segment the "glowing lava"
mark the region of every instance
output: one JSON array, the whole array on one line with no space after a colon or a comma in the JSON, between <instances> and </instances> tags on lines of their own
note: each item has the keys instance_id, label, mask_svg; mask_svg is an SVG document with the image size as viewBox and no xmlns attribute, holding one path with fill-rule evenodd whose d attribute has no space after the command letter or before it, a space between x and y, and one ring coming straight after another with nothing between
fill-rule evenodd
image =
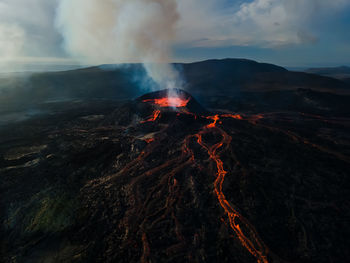
<instances>
[{"instance_id":1,"label":"glowing lava","mask_svg":"<svg viewBox=\"0 0 350 263\"><path fill-rule=\"evenodd\" d=\"M210 124L205 126L208 130L203 130L193 136L197 138L197 143L203 147L207 152L210 158L216 163L217 169L217 176L214 185L214 190L221 207L223 208L228 217L231 229L235 232L242 245L255 257L258 263L268 263L267 257L268 249L258 235L254 227L246 218L241 215L237 209L228 202L223 192L223 184L227 171L224 170L223 162L216 151L224 145L230 144L232 138L224 131L216 126L217 123L220 119L219 115L205 117L214 121ZM222 141L212 146L209 146L203 142L202 136L214 129L222 135ZM220 117L227 117L242 120L241 115L226 114ZM195 159L193 155L191 159Z\"/></svg>"},{"instance_id":2,"label":"glowing lava","mask_svg":"<svg viewBox=\"0 0 350 263\"><path fill-rule=\"evenodd\" d=\"M161 112L160 110L156 110L152 113L154 114L148 119L144 121L141 121L141 123L152 122L153 122L160 116Z\"/></svg>"},{"instance_id":3,"label":"glowing lava","mask_svg":"<svg viewBox=\"0 0 350 263\"><path fill-rule=\"evenodd\" d=\"M179 182L173 177L179 172L191 163L195 162L195 153L190 147L190 141L194 139L206 151L210 158L216 165L216 178L214 182L214 191L220 205L224 211L228 219L228 225L233 231L243 247L245 247L249 253L255 257L258 263L268 263L268 258L269 250L259 236L253 225L240 213L238 209L227 200L223 191L223 184L227 172L224 168L224 164L218 152L221 149L226 149L231 143L232 137L217 125L222 123L221 119L226 118L231 118L239 120L243 120L243 116L236 114L225 114L210 116L202 116L187 112L183 112L176 115L189 114L194 115L194 119L200 118L213 121L202 127L197 133L186 136L183 146L183 155L174 159L168 161L158 167L144 173L138 180L144 176L154 174L177 163L177 165L165 178L168 182L169 195L167 199L163 216L153 222L152 225L168 215L172 217L176 226L175 231L177 238L181 244L186 244L185 239L181 232L182 227L175 215L175 211L172 205L177 202L179 193ZM182 99L178 97L165 97L163 98L142 100L145 102L153 104L159 107L177 107L175 108L185 107L190 99ZM149 262L150 250L145 231L142 235L143 251L141 262ZM210 145L203 141L203 135L211 133L218 134L223 138L214 145ZM152 122L158 119L161 113L160 109L155 109L152 115L148 119L142 122ZM141 162L145 157L151 153L151 149L146 148L137 159ZM156 147L158 141L153 138L146 140L148 147ZM151 217L145 217L141 225L144 226ZM146 199L151 200L152 194ZM236 159L236 165L240 164ZM186 160L186 156L191 158Z\"/></svg>"},{"instance_id":4,"label":"glowing lava","mask_svg":"<svg viewBox=\"0 0 350 263\"><path fill-rule=\"evenodd\" d=\"M174 107L178 108L182 107L186 107L189 101L189 99L185 99L177 97L163 97L165 98L153 99L147 99L142 101L157 105L160 107Z\"/></svg>"},{"instance_id":5,"label":"glowing lava","mask_svg":"<svg viewBox=\"0 0 350 263\"><path fill-rule=\"evenodd\" d=\"M148 144L154 141L154 138L147 138L149 139L145 139L145 142Z\"/></svg>"}]
</instances>

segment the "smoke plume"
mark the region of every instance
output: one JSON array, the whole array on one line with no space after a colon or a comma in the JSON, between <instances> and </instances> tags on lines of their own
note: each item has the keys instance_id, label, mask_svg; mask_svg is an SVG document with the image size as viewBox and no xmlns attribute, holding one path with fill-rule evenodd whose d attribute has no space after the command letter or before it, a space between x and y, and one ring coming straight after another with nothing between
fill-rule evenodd
<instances>
[{"instance_id":1,"label":"smoke plume","mask_svg":"<svg viewBox=\"0 0 350 263\"><path fill-rule=\"evenodd\" d=\"M175 36L175 27L179 17L177 10L177 6L176 1L150 0L61 0L57 12L56 25L58 29L64 37L64 47L69 54L80 61L85 64L116 63L124 63L139 62L143 63L149 76L163 88L172 88L181 84L178 72L169 64L171 57L171 46Z\"/></svg>"}]
</instances>

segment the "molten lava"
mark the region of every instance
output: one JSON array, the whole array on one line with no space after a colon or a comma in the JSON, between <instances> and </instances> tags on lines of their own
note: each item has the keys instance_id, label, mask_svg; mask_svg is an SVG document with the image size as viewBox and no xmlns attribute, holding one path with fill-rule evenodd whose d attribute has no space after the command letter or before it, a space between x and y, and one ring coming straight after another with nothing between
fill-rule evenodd
<instances>
[{"instance_id":1,"label":"molten lava","mask_svg":"<svg viewBox=\"0 0 350 263\"><path fill-rule=\"evenodd\" d=\"M165 98L153 99L149 99L143 100L143 102L147 102L153 104L154 104L160 107L174 107L178 108L182 107L186 107L189 101L189 99L185 99L178 97L163 97Z\"/></svg>"},{"instance_id":2,"label":"molten lava","mask_svg":"<svg viewBox=\"0 0 350 263\"><path fill-rule=\"evenodd\" d=\"M267 257L268 249L258 235L255 229L246 218L242 216L234 206L230 205L223 192L223 184L227 171L224 170L223 162L217 152L217 150L225 144L230 144L232 138L224 131L216 126L217 123L220 117L228 117L241 120L243 119L240 115L227 114L219 116L220 115L205 117L214 121L210 124L205 126L208 130L203 130L193 136L197 138L197 143L203 147L207 152L210 158L216 163L217 169L217 176L214 185L214 190L220 205L224 210L228 217L231 229L235 232L242 245L255 257L258 263L268 263ZM202 136L210 131L211 129L215 129L215 132L219 132L222 137L222 141L210 147L203 142ZM193 155L191 159L195 159Z\"/></svg>"},{"instance_id":3,"label":"molten lava","mask_svg":"<svg viewBox=\"0 0 350 263\"><path fill-rule=\"evenodd\" d=\"M152 115L151 117L144 121L141 121L141 123L152 122L153 122L160 116L161 112L160 110L155 110Z\"/></svg>"},{"instance_id":4,"label":"molten lava","mask_svg":"<svg viewBox=\"0 0 350 263\"><path fill-rule=\"evenodd\" d=\"M149 144L150 143L154 141L154 138L147 138L149 139L145 139L145 142Z\"/></svg>"},{"instance_id":5,"label":"molten lava","mask_svg":"<svg viewBox=\"0 0 350 263\"><path fill-rule=\"evenodd\" d=\"M179 110L172 115L187 121L192 120L196 123L188 129L177 129L178 134L172 138L178 141L176 147L182 146L181 151L171 151L173 145L169 145L168 132L176 125L164 125L167 115L167 110L160 107L186 107L189 99L163 97L155 99L146 99L141 101L153 104L153 113L142 122L155 122L156 125L144 126L146 132L155 131L159 126L162 130L144 138L146 145L138 157L131 161L110 180L117 178L129 182L125 189L125 199L128 203L124 218L120 224L120 230L125 237L125 244L122 248L129 256L131 244L141 252L135 255L140 257L140 263L155 262L152 251L154 246L156 253L160 250L158 234L162 227L167 228L171 237L171 245L164 242L164 254L172 258L185 256L188 260L180 260L176 262L196 262L196 250L203 237L202 230L191 233L188 224L183 226L184 211L190 206L183 190L190 186L191 194L196 197L198 190L195 184L195 177L187 176L192 169L199 169L201 175L215 175L210 193L217 201L220 210L217 219L223 222L248 254L252 255L258 263L269 263L269 257L275 258L279 257L272 253L259 236L258 232L244 215L244 211L240 211L224 193L224 183L231 170L244 173L244 170L235 155L230 134L224 130L223 122L233 119L238 127L243 121L248 125L252 124L285 134L294 140L310 145L328 153L335 154L328 150L312 143L290 131L286 131L272 126L265 126L263 121L265 114L252 115L226 114L202 115L189 110L188 107ZM224 163L223 155L225 151L229 151L225 159L231 163ZM163 121L157 126L159 118L164 113ZM211 165L203 166L210 161ZM230 170L226 168L226 164L231 168ZM198 204L198 199L193 203ZM165 155L159 158L159 154ZM182 206L187 206L183 210ZM153 155L156 151L157 155Z\"/></svg>"},{"instance_id":6,"label":"molten lava","mask_svg":"<svg viewBox=\"0 0 350 263\"><path fill-rule=\"evenodd\" d=\"M218 152L221 148L226 150L232 139L224 130L216 125L222 124L222 118L230 118L238 120L243 120L243 116L236 114L225 114L210 116L202 116L191 113L187 112L178 113L177 116L184 114L189 114L193 115L195 120L199 118L213 121L202 127L197 133L186 136L183 146L183 155L174 159L170 160L159 166L143 174L140 178L154 174L173 165L178 164L168 175L164 180L168 181L169 196L167 198L165 210L163 217L170 214L176 226L175 231L177 238L182 244L186 243L181 231L182 227L175 215L175 211L172 204L176 203L179 193L178 181L174 177L175 174L183 169L191 163L195 163L195 153L190 147L190 141L194 139L207 153L209 157L216 165L216 178L214 182L214 191L220 205L228 218L228 222L227 226L231 228L242 245L249 253L255 257L258 263L268 263L267 257L269 250L259 236L253 225L243 216L235 206L230 204L223 192L223 185L225 177L228 173L224 168L224 164ZM154 104L159 107L185 107L190 99L182 99L178 97L163 97L165 98L143 100L143 102ZM145 231L142 235L143 251L141 262L149 262L150 252L149 244L146 237ZM218 134L223 138L214 145L210 145L203 141L203 135L211 133ZM152 122L158 119L161 113L160 109L155 109L152 115L148 119L142 122ZM146 140L148 147L156 147L158 141L153 138ZM141 154L138 159L140 161L150 154L150 150L147 148ZM149 219L147 216L143 221L140 226L146 224ZM239 165L238 160L235 165ZM157 220L151 224L154 225ZM151 194L147 199L151 198ZM133 162L134 169L136 168Z\"/></svg>"}]
</instances>

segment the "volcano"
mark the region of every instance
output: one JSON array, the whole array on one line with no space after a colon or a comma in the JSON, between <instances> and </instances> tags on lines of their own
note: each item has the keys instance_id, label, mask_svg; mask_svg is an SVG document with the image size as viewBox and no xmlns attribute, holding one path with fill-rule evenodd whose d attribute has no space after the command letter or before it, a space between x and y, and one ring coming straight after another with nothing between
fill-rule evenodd
<instances>
[{"instance_id":1,"label":"volcano","mask_svg":"<svg viewBox=\"0 0 350 263\"><path fill-rule=\"evenodd\" d=\"M171 90L165 90L149 94L146 95L141 98L140 99L144 102L150 103L159 106L157 107L178 108L182 108L186 107L190 100L194 101L193 100L190 95L181 90L178 90L175 89Z\"/></svg>"},{"instance_id":2,"label":"volcano","mask_svg":"<svg viewBox=\"0 0 350 263\"><path fill-rule=\"evenodd\" d=\"M167 89L158 91L146 94L137 99L137 101L150 104L160 109L165 110L185 111L189 113L195 113L199 114L201 113L205 113L206 111L190 94L183 90L177 89Z\"/></svg>"},{"instance_id":3,"label":"volcano","mask_svg":"<svg viewBox=\"0 0 350 263\"><path fill-rule=\"evenodd\" d=\"M0 168L2 181L1 190L2 194L1 209L7 213L1 217L3 224L1 231L1 257L6 262L89 262L276 262L345 262L349 257L346 241L349 231L346 219L349 215L347 172L350 167L347 149L332 144L336 139L329 130L324 130L325 125L344 140L348 119L299 112L295 110L274 112L232 112L229 107L205 109L190 93L180 90L164 90L146 94L133 100L109 104L104 101L72 106L53 119L49 116L26 121L19 127L15 125L1 129ZM324 132L315 139L308 132L316 129Z\"/></svg>"}]
</instances>

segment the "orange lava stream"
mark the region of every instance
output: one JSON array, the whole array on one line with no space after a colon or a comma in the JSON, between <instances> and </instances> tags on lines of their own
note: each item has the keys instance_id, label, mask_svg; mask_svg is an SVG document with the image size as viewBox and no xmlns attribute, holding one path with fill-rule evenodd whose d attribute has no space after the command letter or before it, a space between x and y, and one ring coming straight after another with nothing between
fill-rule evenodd
<instances>
[{"instance_id":1,"label":"orange lava stream","mask_svg":"<svg viewBox=\"0 0 350 263\"><path fill-rule=\"evenodd\" d=\"M152 113L154 114L148 119L144 121L141 121L141 123L152 122L153 122L160 116L161 112L160 110L156 110Z\"/></svg>"},{"instance_id":2,"label":"orange lava stream","mask_svg":"<svg viewBox=\"0 0 350 263\"><path fill-rule=\"evenodd\" d=\"M194 152L190 149L189 144L190 139L195 137L197 139L197 143L206 150L211 160L215 162L217 169L217 176L214 185L214 190L220 205L224 210L228 217L230 226L237 236L241 244L247 249L249 253L255 257L258 263L268 263L267 256L269 252L266 246L259 236L253 225L243 216L239 212L234 206L230 205L223 192L223 184L227 171L225 171L223 162L217 152L221 148L230 144L232 139L225 131L217 127L217 122L221 123L219 118L231 118L239 120L243 119L242 115L234 114L222 114L224 115L204 116L197 116L214 121L204 127L199 133L192 135L186 137L183 147L183 153L191 155L190 162L194 162L195 160ZM159 99L145 100L145 102L150 102L158 105L162 107L169 107L169 105L178 105L180 108L186 106L188 101L181 100L177 97L175 101L170 102L168 98ZM207 145L203 140L203 135L210 132L214 132L219 133L222 137L221 141L211 146ZM143 248L142 262L147 262L149 255L149 246L145 232L142 236ZM182 234L179 230L178 222L172 210L172 214L176 224L176 234L179 240L183 240ZM152 117L142 122L148 122L155 121L160 115L160 110L155 110ZM172 187L176 189L177 181L174 179ZM177 169L181 169L189 163L186 162ZM152 143L152 139L148 142L148 143ZM151 174L153 172L147 172L147 174ZM168 161L165 165L169 165ZM169 192L176 192L175 190Z\"/></svg>"},{"instance_id":3,"label":"orange lava stream","mask_svg":"<svg viewBox=\"0 0 350 263\"><path fill-rule=\"evenodd\" d=\"M216 116L209 116L205 118L210 119L214 121L214 122L207 125L206 128L213 128L215 127L217 122L220 118L219 119L219 115L214 115Z\"/></svg>"},{"instance_id":4,"label":"orange lava stream","mask_svg":"<svg viewBox=\"0 0 350 263\"><path fill-rule=\"evenodd\" d=\"M214 189L221 207L224 209L229 218L230 226L236 234L242 245L256 258L258 263L268 263L267 257L268 249L258 235L254 227L250 224L248 220L241 215L234 207L229 204L223 192L223 185L224 179L227 173L224 169L222 161L216 151L224 145L222 144L229 144L232 138L224 131L216 127L216 122L220 119L219 115L211 116L205 118L210 119L214 121L210 124L205 126L207 130L202 131L193 136L197 137L197 141L208 153L210 158L216 163L217 169L217 177L214 183ZM223 138L222 141L210 147L203 142L202 135L210 131L209 130L214 128L219 131ZM240 115L230 115L224 115L221 117L229 117L242 120ZM249 236L244 233L239 222L249 232Z\"/></svg>"},{"instance_id":5,"label":"orange lava stream","mask_svg":"<svg viewBox=\"0 0 350 263\"><path fill-rule=\"evenodd\" d=\"M232 118L234 119L243 120L243 117L241 115L237 114L223 114L221 115L207 116L204 118L209 119L210 119L214 121L214 122L207 125L206 124L206 128L212 128L216 127L217 122L220 120L220 117Z\"/></svg>"},{"instance_id":6,"label":"orange lava stream","mask_svg":"<svg viewBox=\"0 0 350 263\"><path fill-rule=\"evenodd\" d=\"M143 251L143 253L141 259L140 258L141 263L145 263L149 262L150 249L146 234L144 231L142 234Z\"/></svg>"},{"instance_id":7,"label":"orange lava stream","mask_svg":"<svg viewBox=\"0 0 350 263\"><path fill-rule=\"evenodd\" d=\"M189 101L189 99L184 99L177 97L166 97L164 98L143 100L143 102L146 102L157 105L161 107L186 107Z\"/></svg>"},{"instance_id":8,"label":"orange lava stream","mask_svg":"<svg viewBox=\"0 0 350 263\"><path fill-rule=\"evenodd\" d=\"M222 114L224 115L220 115L220 117L225 117L232 118L240 120L243 120L243 117L241 115L237 114Z\"/></svg>"},{"instance_id":9,"label":"orange lava stream","mask_svg":"<svg viewBox=\"0 0 350 263\"><path fill-rule=\"evenodd\" d=\"M148 144L154 141L156 139L152 138L147 138L149 139L145 139L145 142Z\"/></svg>"},{"instance_id":10,"label":"orange lava stream","mask_svg":"<svg viewBox=\"0 0 350 263\"><path fill-rule=\"evenodd\" d=\"M139 190L136 183L153 174L162 174L163 169L174 168L171 172L164 176L160 185L167 181L169 195L166 199L165 205L159 210L145 217L140 225L141 230L155 215L162 214L158 219L152 221L148 229L153 227L167 216L171 216L175 223L175 234L180 243L169 248L168 252L177 250L180 246L186 246L186 240L182 232L184 231L179 221L176 216L175 203L179 200L180 190L179 183L174 176L188 165L195 162L195 154L190 145L194 137L199 145L208 153L210 160L214 162L216 166L216 178L214 182L214 191L220 205L229 219L227 223L222 217L222 221L233 230L242 245L257 261L257 263L268 263L267 255L274 256L259 236L255 228L238 210L235 206L230 204L223 192L223 185L227 172L224 168L224 164L218 151L228 148L231 143L232 137L217 125L222 123L221 118L232 118L238 120L245 120L256 125L285 133L294 140L303 142L324 151L331 153L330 151L308 141L291 132L272 127L266 126L257 121L266 118L264 114L247 116L235 114L219 114L211 116L202 116L190 112L186 110L176 115L187 114L193 115L194 119L202 118L213 121L204 126L197 134L186 136L182 148L183 155L174 159L170 160L155 168L146 171L140 176L136 178L132 181L131 188L137 193L133 196L139 196ZM129 163L119 174L125 174L132 169L136 170L145 158L150 155L155 146L159 146L161 143L153 138L146 138L147 148L141 153L137 159ZM151 99L143 101L152 103L159 107L185 107L189 100L185 100L178 98L163 98L161 99ZM150 246L152 243L147 240L146 232L142 230L142 237L143 252L140 261L144 263L150 262ZM204 135L209 133L219 134L222 138L221 141L211 146L202 140ZM153 193L160 190L156 187L151 190L138 213L144 215L147 208L147 204L152 200ZM154 110L151 117L141 123L157 121L161 113L161 110ZM236 159L236 166L240 164ZM141 199L136 202L141 203ZM202 169L200 165L198 169Z\"/></svg>"}]
</instances>

